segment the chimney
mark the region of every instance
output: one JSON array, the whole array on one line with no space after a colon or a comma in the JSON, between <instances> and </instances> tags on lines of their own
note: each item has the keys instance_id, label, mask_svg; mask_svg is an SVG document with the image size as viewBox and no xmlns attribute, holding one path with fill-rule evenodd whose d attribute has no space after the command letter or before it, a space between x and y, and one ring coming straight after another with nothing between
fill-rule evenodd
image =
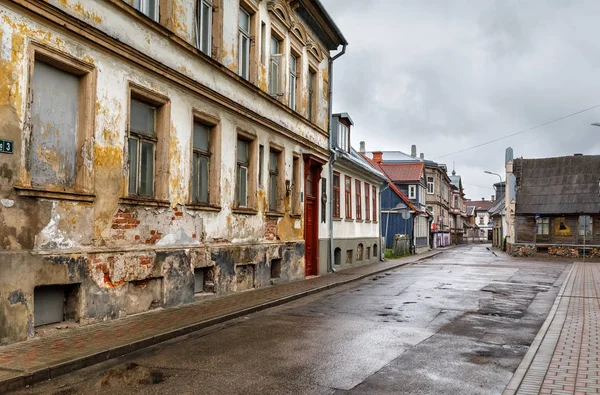
<instances>
[{"instance_id":1,"label":"chimney","mask_svg":"<svg viewBox=\"0 0 600 395\"><path fill-rule=\"evenodd\" d=\"M364 141L360 141L359 146L360 146L359 151L361 154L365 154L366 150L365 152L365 143Z\"/></svg>"},{"instance_id":2,"label":"chimney","mask_svg":"<svg viewBox=\"0 0 600 395\"><path fill-rule=\"evenodd\" d=\"M424 154L425 153L420 153L420 159L424 160L425 159Z\"/></svg>"},{"instance_id":3,"label":"chimney","mask_svg":"<svg viewBox=\"0 0 600 395\"><path fill-rule=\"evenodd\" d=\"M372 153L373 157L374 158L372 158L374 162L379 164L382 162L383 158L383 152L379 151L377 151Z\"/></svg>"},{"instance_id":4,"label":"chimney","mask_svg":"<svg viewBox=\"0 0 600 395\"><path fill-rule=\"evenodd\" d=\"M491 200L492 202L495 201L495 196L493 195L491 195Z\"/></svg>"},{"instance_id":5,"label":"chimney","mask_svg":"<svg viewBox=\"0 0 600 395\"><path fill-rule=\"evenodd\" d=\"M411 148L411 156L413 157L417 157L417 150L416 145L412 145Z\"/></svg>"}]
</instances>

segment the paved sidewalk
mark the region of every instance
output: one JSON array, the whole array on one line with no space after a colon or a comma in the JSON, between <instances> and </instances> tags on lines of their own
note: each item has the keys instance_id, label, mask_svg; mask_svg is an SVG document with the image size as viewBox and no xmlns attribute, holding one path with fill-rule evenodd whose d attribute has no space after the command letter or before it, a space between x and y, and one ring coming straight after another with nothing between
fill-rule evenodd
<instances>
[{"instance_id":1,"label":"paved sidewalk","mask_svg":"<svg viewBox=\"0 0 600 395\"><path fill-rule=\"evenodd\" d=\"M212 299L179 307L160 310L97 324L79 327L46 337L33 339L0 348L0 393L44 380L135 351L212 325L294 300L321 291L346 284L372 275L393 269L437 255L446 249L438 249L423 254L349 269L336 273L297 282L272 286Z\"/></svg>"},{"instance_id":2,"label":"paved sidewalk","mask_svg":"<svg viewBox=\"0 0 600 395\"><path fill-rule=\"evenodd\" d=\"M549 316L505 391L503 395L524 394L600 394L600 345L599 340L600 322L600 263L578 263L574 264L557 298Z\"/></svg>"}]
</instances>

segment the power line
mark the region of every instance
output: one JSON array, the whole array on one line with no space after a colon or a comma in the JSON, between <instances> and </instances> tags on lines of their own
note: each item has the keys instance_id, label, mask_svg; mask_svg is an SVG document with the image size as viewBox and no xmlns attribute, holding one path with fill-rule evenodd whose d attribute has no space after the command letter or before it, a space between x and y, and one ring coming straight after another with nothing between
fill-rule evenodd
<instances>
[{"instance_id":1,"label":"power line","mask_svg":"<svg viewBox=\"0 0 600 395\"><path fill-rule=\"evenodd\" d=\"M574 116L593 109L600 107L600 104L593 106L561 117L538 125L524 130L492 140L464 149L444 155L434 158L435 160L447 157L453 155L471 150L477 148L499 141L533 130L554 123Z\"/></svg>"}]
</instances>

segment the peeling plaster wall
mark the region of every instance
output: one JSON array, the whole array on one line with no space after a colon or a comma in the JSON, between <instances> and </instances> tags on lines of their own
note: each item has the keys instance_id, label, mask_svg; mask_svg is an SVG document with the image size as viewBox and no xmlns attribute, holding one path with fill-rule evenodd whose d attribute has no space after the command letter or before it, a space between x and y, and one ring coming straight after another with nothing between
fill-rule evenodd
<instances>
[{"instance_id":1,"label":"peeling plaster wall","mask_svg":"<svg viewBox=\"0 0 600 395\"><path fill-rule=\"evenodd\" d=\"M267 171L257 180L257 215L233 214L235 186L235 156L231 147L238 129L254 134L267 153L271 143L284 149L284 180L293 180L292 164L294 155L315 153L311 146L268 129L231 110L226 110L214 100L197 95L153 73L52 25L41 16L21 12L17 5L1 3L0 8L0 138L14 141L14 155L0 154L0 333L0 345L22 340L35 335L33 301L35 286L80 284L79 322L83 324L121 317L159 307L166 307L194 301L194 269L204 267L213 271L215 294L235 292L243 288L265 286L274 281L292 281L304 278L303 214L292 216L290 197L284 197L285 214L267 218ZM96 72L93 130L81 153L92 168L92 201L73 201L44 197L21 197L14 188L30 178L25 166L29 141L29 47L32 42L59 52L93 67ZM327 137L308 123L242 84L219 67L169 39L167 35L133 19L132 15L108 1L78 0L48 0L52 6L83 21L180 73L243 105L250 111L268 118L324 150L328 147ZM168 207L157 207L124 204L120 199L127 191L126 149L130 82L168 98L170 102L169 131ZM219 211L202 211L189 206L192 110L201 111L219 120L222 142L217 153L221 157ZM237 6L233 0L224 0L224 41L230 54L223 52L223 65L237 68ZM168 0L175 10L170 23L174 32L188 42L193 42L191 0ZM321 94L316 124L323 130L327 129L327 96ZM327 60L326 56L320 63L319 89L327 92ZM272 279L270 266L273 259L282 259L281 278ZM270 22L266 2L259 2L259 19ZM263 168L268 170L268 155L264 156ZM304 67L309 67L304 49Z\"/></svg>"}]
</instances>

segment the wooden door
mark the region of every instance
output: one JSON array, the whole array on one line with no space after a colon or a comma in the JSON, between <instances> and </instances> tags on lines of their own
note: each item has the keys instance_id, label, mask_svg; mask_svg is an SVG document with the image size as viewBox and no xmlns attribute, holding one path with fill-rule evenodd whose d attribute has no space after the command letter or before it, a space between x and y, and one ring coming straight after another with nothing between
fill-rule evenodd
<instances>
[{"instance_id":1,"label":"wooden door","mask_svg":"<svg viewBox=\"0 0 600 395\"><path fill-rule=\"evenodd\" d=\"M304 207L304 225L305 247L305 272L306 276L319 275L318 243L319 239L318 233L319 221L318 223L319 207L319 184L322 167L324 162L316 161L313 156L305 156L304 187L305 202Z\"/></svg>"}]
</instances>

